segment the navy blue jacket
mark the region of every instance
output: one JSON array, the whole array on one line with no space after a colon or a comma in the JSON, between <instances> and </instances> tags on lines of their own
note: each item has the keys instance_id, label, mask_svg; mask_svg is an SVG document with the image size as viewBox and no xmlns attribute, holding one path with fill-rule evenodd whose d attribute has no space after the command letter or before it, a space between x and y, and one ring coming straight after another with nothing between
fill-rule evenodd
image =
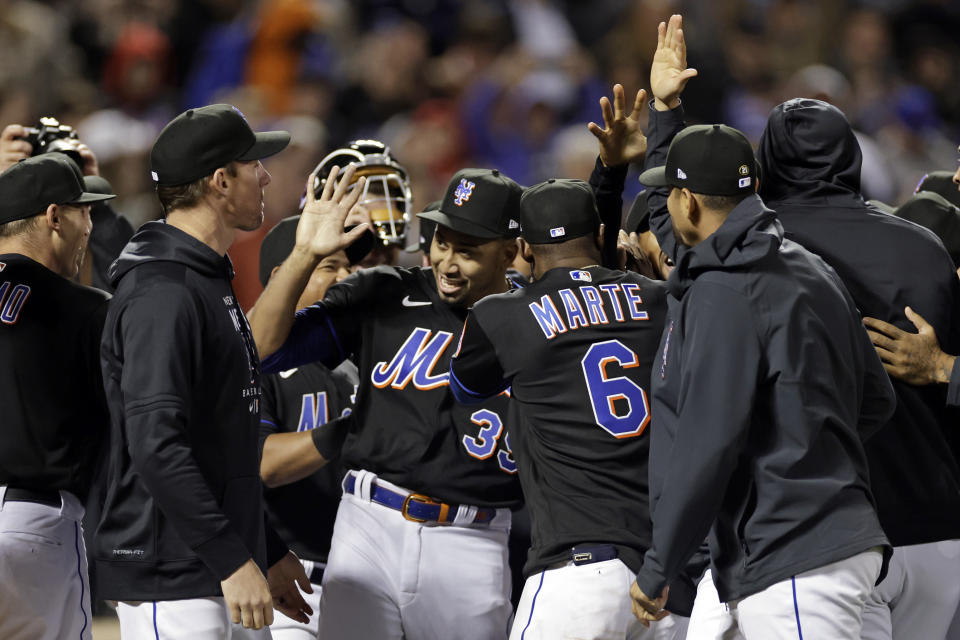
<instances>
[{"instance_id":1,"label":"navy blue jacket","mask_svg":"<svg viewBox=\"0 0 960 640\"><path fill-rule=\"evenodd\" d=\"M930 231L908 221L876 211L865 204L859 193L861 152L850 125L838 109L820 101L796 98L773 109L757 153L761 168L760 195L776 211L788 237L821 257L837 271L863 315L878 318L911 332L916 331L903 312L907 304L930 322L947 353L960 352L960 284L952 260L938 238ZM898 404L892 418L866 446L872 486L884 530L896 547L960 538L960 474L954 444L959 414L946 406L946 390L941 384L918 387L893 379Z\"/></svg>"},{"instance_id":2,"label":"navy blue jacket","mask_svg":"<svg viewBox=\"0 0 960 640\"><path fill-rule=\"evenodd\" d=\"M117 291L109 307L101 348L101 364L111 417L111 435L105 504L96 535L94 552L101 598L125 600L167 600L221 595L220 582L252 557L263 571L287 551L270 527L265 528L259 467L260 374L259 359L250 329L231 289L231 262L180 229L161 222L149 222L140 229L111 268L111 280Z\"/></svg>"}]
</instances>

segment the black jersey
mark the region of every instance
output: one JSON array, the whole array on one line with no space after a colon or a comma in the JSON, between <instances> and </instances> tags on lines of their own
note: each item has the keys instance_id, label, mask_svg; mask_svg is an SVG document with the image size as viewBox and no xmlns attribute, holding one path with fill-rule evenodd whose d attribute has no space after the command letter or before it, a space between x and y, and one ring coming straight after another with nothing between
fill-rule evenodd
<instances>
[{"instance_id":1,"label":"black jersey","mask_svg":"<svg viewBox=\"0 0 960 640\"><path fill-rule=\"evenodd\" d=\"M300 367L264 377L261 408L260 448L269 435L284 432L297 432L330 427L330 420L349 414L354 386L344 373L330 370L318 363L311 363ZM277 488L265 488L264 493L267 513L273 527L289 546L300 558L325 562L329 551L335 517L342 491L340 484L343 472L338 460L334 461L304 479Z\"/></svg>"},{"instance_id":2,"label":"black jersey","mask_svg":"<svg viewBox=\"0 0 960 640\"><path fill-rule=\"evenodd\" d=\"M316 360L332 367L351 355L358 364L359 385L356 397L355 422L345 440L342 458L345 468L368 469L389 482L443 501L489 507L507 507L519 505L521 496L510 448L507 420L508 398L505 394L491 399L479 407L464 407L455 402L449 392L449 364L467 313L440 300L430 268L378 267L357 272L329 289L323 301L298 312L291 332L281 349L263 360L264 371L274 372Z\"/></svg>"},{"instance_id":3,"label":"black jersey","mask_svg":"<svg viewBox=\"0 0 960 640\"><path fill-rule=\"evenodd\" d=\"M665 286L638 275L594 267L582 269L559 268L551 270L527 288L483 299L472 310L465 326L460 350L451 366L452 387L458 398L485 397L511 385L512 400L519 406L520 424L515 428L514 451L532 523L532 547L525 571L527 575L569 558L570 547L582 543L615 544L623 561L635 572L650 541L647 467L649 442L646 431L650 418L648 395L650 377L666 315Z\"/></svg>"},{"instance_id":4,"label":"black jersey","mask_svg":"<svg viewBox=\"0 0 960 640\"><path fill-rule=\"evenodd\" d=\"M73 283L27 257L16 254L0 255L0 372L0 400L4 415L0 432L0 484L39 490L47 489L68 490L84 500L88 492L97 456L110 427L99 364L99 347L109 296L101 291Z\"/></svg>"}]
</instances>

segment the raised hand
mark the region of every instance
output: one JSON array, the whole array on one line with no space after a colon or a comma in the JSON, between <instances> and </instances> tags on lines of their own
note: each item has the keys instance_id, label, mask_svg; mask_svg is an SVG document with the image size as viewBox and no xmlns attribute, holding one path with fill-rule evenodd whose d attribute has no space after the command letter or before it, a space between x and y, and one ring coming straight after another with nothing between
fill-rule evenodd
<instances>
[{"instance_id":1,"label":"raised hand","mask_svg":"<svg viewBox=\"0 0 960 640\"><path fill-rule=\"evenodd\" d=\"M366 224L359 224L349 232L344 233L344 223L349 213L356 205L363 191L366 178L361 178L352 190L348 192L355 172L355 166L349 165L338 182L339 167L332 167L319 200L315 196L313 187L317 172L310 174L307 182L306 201L297 229L295 245L297 249L304 249L317 258L322 258L348 246L360 237L369 226Z\"/></svg>"},{"instance_id":2,"label":"raised hand","mask_svg":"<svg viewBox=\"0 0 960 640\"><path fill-rule=\"evenodd\" d=\"M600 99L601 110L604 124L603 130L594 121L588 124L589 131L599 140L601 162L606 166L614 166L639 161L646 152L647 140L643 133L639 119L646 99L646 90L638 90L633 107L629 113L625 112L625 93L622 85L616 83L613 88L614 99L612 107L609 99L605 96Z\"/></svg>"},{"instance_id":3,"label":"raised hand","mask_svg":"<svg viewBox=\"0 0 960 640\"><path fill-rule=\"evenodd\" d=\"M661 22L658 26L658 46L651 65L650 87L655 99L655 108L662 111L672 109L679 105L679 98L688 80L697 75L696 69L687 68L686 49L682 27L682 17L676 14L671 16L668 24Z\"/></svg>"}]
</instances>

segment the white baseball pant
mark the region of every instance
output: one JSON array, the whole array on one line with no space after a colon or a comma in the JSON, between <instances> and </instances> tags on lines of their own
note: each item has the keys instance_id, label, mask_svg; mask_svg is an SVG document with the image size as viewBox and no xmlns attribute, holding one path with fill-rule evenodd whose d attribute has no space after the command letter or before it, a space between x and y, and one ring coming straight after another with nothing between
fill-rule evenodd
<instances>
[{"instance_id":1,"label":"white baseball pant","mask_svg":"<svg viewBox=\"0 0 960 640\"><path fill-rule=\"evenodd\" d=\"M398 511L371 501L373 482L397 492L410 493L404 489L377 479L373 473L358 471L353 494L344 493L339 506L327 565L324 575L320 607L320 638L327 640L375 639L380 640L505 640L511 608L507 543L511 515L509 509L500 509L489 525L431 525L408 521Z\"/></svg>"},{"instance_id":2,"label":"white baseball pant","mask_svg":"<svg viewBox=\"0 0 960 640\"><path fill-rule=\"evenodd\" d=\"M122 640L234 640L237 629L243 631L247 640L270 640L271 636L268 627L256 631L243 629L239 624L233 624L223 597L207 597L178 600L135 602L119 602L117 608Z\"/></svg>"},{"instance_id":3,"label":"white baseball pant","mask_svg":"<svg viewBox=\"0 0 960 640\"><path fill-rule=\"evenodd\" d=\"M882 563L882 552L872 549L843 560L801 573L773 585L753 595L727 603L720 602L709 570L698 585L698 591L687 634L687 640L801 640L805 639L857 640L861 635L863 609L879 574Z\"/></svg>"},{"instance_id":4,"label":"white baseball pant","mask_svg":"<svg viewBox=\"0 0 960 640\"><path fill-rule=\"evenodd\" d=\"M636 619L631 610L630 588L636 576L619 558L590 564L575 565L571 562L565 566L536 573L527 578L514 620L509 640L600 640L615 639L638 640L683 640L687 618L671 615L647 628Z\"/></svg>"},{"instance_id":5,"label":"white baseball pant","mask_svg":"<svg viewBox=\"0 0 960 640\"><path fill-rule=\"evenodd\" d=\"M66 637L88 640L92 637L91 625L90 592L86 555L81 522L85 510L76 497L67 491L60 491L61 503L60 508L32 502L6 500L6 486L0 486L0 639L59 640Z\"/></svg>"},{"instance_id":6,"label":"white baseball pant","mask_svg":"<svg viewBox=\"0 0 960 640\"><path fill-rule=\"evenodd\" d=\"M862 636L862 640L911 640L919 638L941 639L946 636L960 604L960 540L949 540L924 544L895 547L887 575L874 589L866 603Z\"/></svg>"}]
</instances>

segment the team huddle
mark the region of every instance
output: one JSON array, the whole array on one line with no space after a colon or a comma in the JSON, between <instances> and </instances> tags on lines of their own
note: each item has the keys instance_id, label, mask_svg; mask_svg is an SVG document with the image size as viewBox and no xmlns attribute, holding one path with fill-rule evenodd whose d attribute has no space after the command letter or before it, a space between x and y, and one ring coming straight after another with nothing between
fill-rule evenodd
<instances>
[{"instance_id":1,"label":"team huddle","mask_svg":"<svg viewBox=\"0 0 960 640\"><path fill-rule=\"evenodd\" d=\"M151 170L165 219L142 225L108 268L113 295L75 283L91 231L90 206L110 200L73 159L54 151L22 160L0 174L0 387L8 417L0 441L0 638L91 638L91 600L113 602L123 638L378 640L607 638L697 640L960 638L960 472L953 406L960 403L949 354L960 351L960 279L942 242L924 228L866 205L859 193L860 149L843 113L828 103L798 97L774 108L756 153L744 134L723 124L686 126L680 94L698 72L688 67L681 17L660 24L649 86L628 110L622 86L601 100L604 127L589 123L601 150L590 182L560 177L524 188L497 169L463 168L452 177L442 199L418 212L423 267L394 266L414 212L408 175L384 144L366 139L331 152L307 178L299 213L270 229L260 250L261 297L245 315L235 298L228 250L238 232L258 229L270 175L259 162L288 146L286 131L254 132L237 108L221 104L187 110L164 127L151 152ZM621 226L622 194L628 163L642 164L644 191ZM94 502L99 511L87 550L79 521ZM949 386L919 380L934 359ZM915 349L910 320L938 351ZM529 538L513 524L529 517Z\"/></svg>"}]
</instances>

